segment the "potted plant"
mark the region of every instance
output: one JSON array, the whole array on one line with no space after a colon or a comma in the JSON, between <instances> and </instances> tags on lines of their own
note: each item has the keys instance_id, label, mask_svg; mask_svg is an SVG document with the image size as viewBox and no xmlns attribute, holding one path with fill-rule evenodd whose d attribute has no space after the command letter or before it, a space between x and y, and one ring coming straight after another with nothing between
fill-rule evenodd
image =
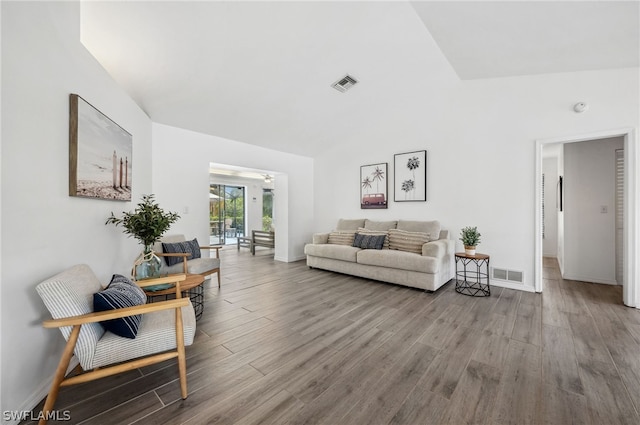
<instances>
[{"instance_id":1,"label":"potted plant","mask_svg":"<svg viewBox=\"0 0 640 425\"><path fill-rule=\"evenodd\" d=\"M142 202L139 203L133 212L123 212L123 218L116 217L112 212L105 224L114 224L117 226L122 225L124 233L139 240L144 247L143 251L135 261L132 273L137 280L147 278L157 277L160 273L161 260L153 251L153 246L170 227L176 221L181 217L176 213L170 212L166 212L155 202L153 194L142 196Z\"/></svg>"},{"instance_id":2,"label":"potted plant","mask_svg":"<svg viewBox=\"0 0 640 425\"><path fill-rule=\"evenodd\" d=\"M470 227L464 227L461 231L461 240L464 246L465 250L465 254L470 255L475 255L476 247L480 242L481 234L478 232L477 227Z\"/></svg>"}]
</instances>

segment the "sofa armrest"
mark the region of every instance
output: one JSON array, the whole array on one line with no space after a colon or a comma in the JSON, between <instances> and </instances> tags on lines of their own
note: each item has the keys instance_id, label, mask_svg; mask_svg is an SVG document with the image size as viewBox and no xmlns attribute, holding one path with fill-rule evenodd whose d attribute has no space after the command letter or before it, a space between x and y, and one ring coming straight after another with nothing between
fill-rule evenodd
<instances>
[{"instance_id":1,"label":"sofa armrest","mask_svg":"<svg viewBox=\"0 0 640 425\"><path fill-rule=\"evenodd\" d=\"M313 244L326 244L328 243L329 233L317 233L313 234Z\"/></svg>"},{"instance_id":2,"label":"sofa armrest","mask_svg":"<svg viewBox=\"0 0 640 425\"><path fill-rule=\"evenodd\" d=\"M440 239L440 240L428 242L422 245L422 255L436 258L440 258L444 257L447 253L452 254L455 247L455 242L451 240L445 239Z\"/></svg>"}]
</instances>

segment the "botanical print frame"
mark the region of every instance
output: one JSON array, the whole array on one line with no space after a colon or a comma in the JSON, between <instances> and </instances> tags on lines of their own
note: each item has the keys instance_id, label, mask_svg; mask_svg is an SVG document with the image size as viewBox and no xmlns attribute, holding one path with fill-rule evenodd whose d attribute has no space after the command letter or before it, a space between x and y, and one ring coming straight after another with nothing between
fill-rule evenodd
<instances>
[{"instance_id":1,"label":"botanical print frame","mask_svg":"<svg viewBox=\"0 0 640 425\"><path fill-rule=\"evenodd\" d=\"M123 201L131 201L132 171L132 135L76 94L70 94L69 147L69 195L73 196Z\"/></svg>"},{"instance_id":2,"label":"botanical print frame","mask_svg":"<svg viewBox=\"0 0 640 425\"><path fill-rule=\"evenodd\" d=\"M409 202L426 201L426 192L427 150L418 151L398 154L394 154L394 202Z\"/></svg>"},{"instance_id":3,"label":"botanical print frame","mask_svg":"<svg viewBox=\"0 0 640 425\"><path fill-rule=\"evenodd\" d=\"M361 209L387 209L388 201L387 191L388 191L387 177L388 173L388 163L380 163L376 164L366 165L360 167L360 199Z\"/></svg>"}]
</instances>

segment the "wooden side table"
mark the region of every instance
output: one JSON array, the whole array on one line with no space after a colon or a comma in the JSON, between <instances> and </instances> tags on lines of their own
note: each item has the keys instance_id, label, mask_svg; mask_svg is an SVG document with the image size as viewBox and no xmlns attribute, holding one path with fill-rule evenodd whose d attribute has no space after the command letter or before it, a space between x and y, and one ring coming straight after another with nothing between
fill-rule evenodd
<instances>
[{"instance_id":1,"label":"wooden side table","mask_svg":"<svg viewBox=\"0 0 640 425\"><path fill-rule=\"evenodd\" d=\"M469 255L463 252L455 253L456 273L456 284L455 288L456 292L466 295L479 297L490 296L489 265L490 255L476 253L475 255Z\"/></svg>"},{"instance_id":2,"label":"wooden side table","mask_svg":"<svg viewBox=\"0 0 640 425\"><path fill-rule=\"evenodd\" d=\"M196 320L200 319L203 313L204 307L204 292L203 288L204 276L197 274L186 274L186 279L180 283L180 288L184 296L188 296L190 299L194 308ZM153 302L154 298L160 296L164 296L166 301L171 295L175 296L175 292L174 285L168 288L155 291L145 290L145 294L147 295L149 302Z\"/></svg>"}]
</instances>

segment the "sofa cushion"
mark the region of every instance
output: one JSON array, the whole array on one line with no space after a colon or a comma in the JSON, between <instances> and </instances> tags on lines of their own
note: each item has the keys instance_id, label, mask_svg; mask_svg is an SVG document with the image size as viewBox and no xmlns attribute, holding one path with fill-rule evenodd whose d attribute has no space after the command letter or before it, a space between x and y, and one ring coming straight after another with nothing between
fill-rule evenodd
<instances>
[{"instance_id":1,"label":"sofa cushion","mask_svg":"<svg viewBox=\"0 0 640 425\"><path fill-rule=\"evenodd\" d=\"M360 264L377 266L405 270L434 274L439 271L439 264L438 259L431 257L425 257L421 255L402 251L390 250L362 250L357 253L357 263Z\"/></svg>"},{"instance_id":2,"label":"sofa cushion","mask_svg":"<svg viewBox=\"0 0 640 425\"><path fill-rule=\"evenodd\" d=\"M390 229L395 229L397 225L397 221L373 221L366 218L364 228L366 229L378 231L386 231Z\"/></svg>"},{"instance_id":3,"label":"sofa cushion","mask_svg":"<svg viewBox=\"0 0 640 425\"><path fill-rule=\"evenodd\" d=\"M356 230L360 227L364 227L365 221L365 219L340 219L337 225L336 230L351 230L355 231Z\"/></svg>"},{"instance_id":4,"label":"sofa cushion","mask_svg":"<svg viewBox=\"0 0 640 425\"><path fill-rule=\"evenodd\" d=\"M379 250L383 248L384 243L387 236L385 235L365 235L360 233L356 233L353 244L354 248L355 247L366 249L375 249Z\"/></svg>"},{"instance_id":5,"label":"sofa cushion","mask_svg":"<svg viewBox=\"0 0 640 425\"><path fill-rule=\"evenodd\" d=\"M383 249L387 249L389 248L389 244L388 231L386 230L371 230L363 228L359 228L357 232L358 234L367 235L373 235L375 236L384 235L385 237L383 245Z\"/></svg>"},{"instance_id":6,"label":"sofa cushion","mask_svg":"<svg viewBox=\"0 0 640 425\"><path fill-rule=\"evenodd\" d=\"M389 229L389 250L399 250L418 254L422 254L422 246L426 243L430 241L430 237L428 233L415 232L411 232L395 229Z\"/></svg>"},{"instance_id":7,"label":"sofa cushion","mask_svg":"<svg viewBox=\"0 0 640 425\"><path fill-rule=\"evenodd\" d=\"M334 231L329 234L328 240L328 244L347 245L352 247L355 235L355 231Z\"/></svg>"},{"instance_id":8,"label":"sofa cushion","mask_svg":"<svg viewBox=\"0 0 640 425\"><path fill-rule=\"evenodd\" d=\"M397 225L397 229L406 231L411 232L417 232L426 233L430 235L430 240L434 241L439 239L441 227L440 223L436 220L430 221L419 221L399 220Z\"/></svg>"},{"instance_id":9,"label":"sofa cushion","mask_svg":"<svg viewBox=\"0 0 640 425\"><path fill-rule=\"evenodd\" d=\"M213 257L201 257L187 262L187 273L194 274L200 274L220 267L220 259ZM179 263L169 267L164 266L162 270L161 270L163 274L179 274L184 273L184 265L182 261Z\"/></svg>"},{"instance_id":10,"label":"sofa cushion","mask_svg":"<svg viewBox=\"0 0 640 425\"><path fill-rule=\"evenodd\" d=\"M355 247L343 245L327 244L307 244L304 251L306 255L321 257L351 262L356 262L356 254L362 249Z\"/></svg>"}]
</instances>

